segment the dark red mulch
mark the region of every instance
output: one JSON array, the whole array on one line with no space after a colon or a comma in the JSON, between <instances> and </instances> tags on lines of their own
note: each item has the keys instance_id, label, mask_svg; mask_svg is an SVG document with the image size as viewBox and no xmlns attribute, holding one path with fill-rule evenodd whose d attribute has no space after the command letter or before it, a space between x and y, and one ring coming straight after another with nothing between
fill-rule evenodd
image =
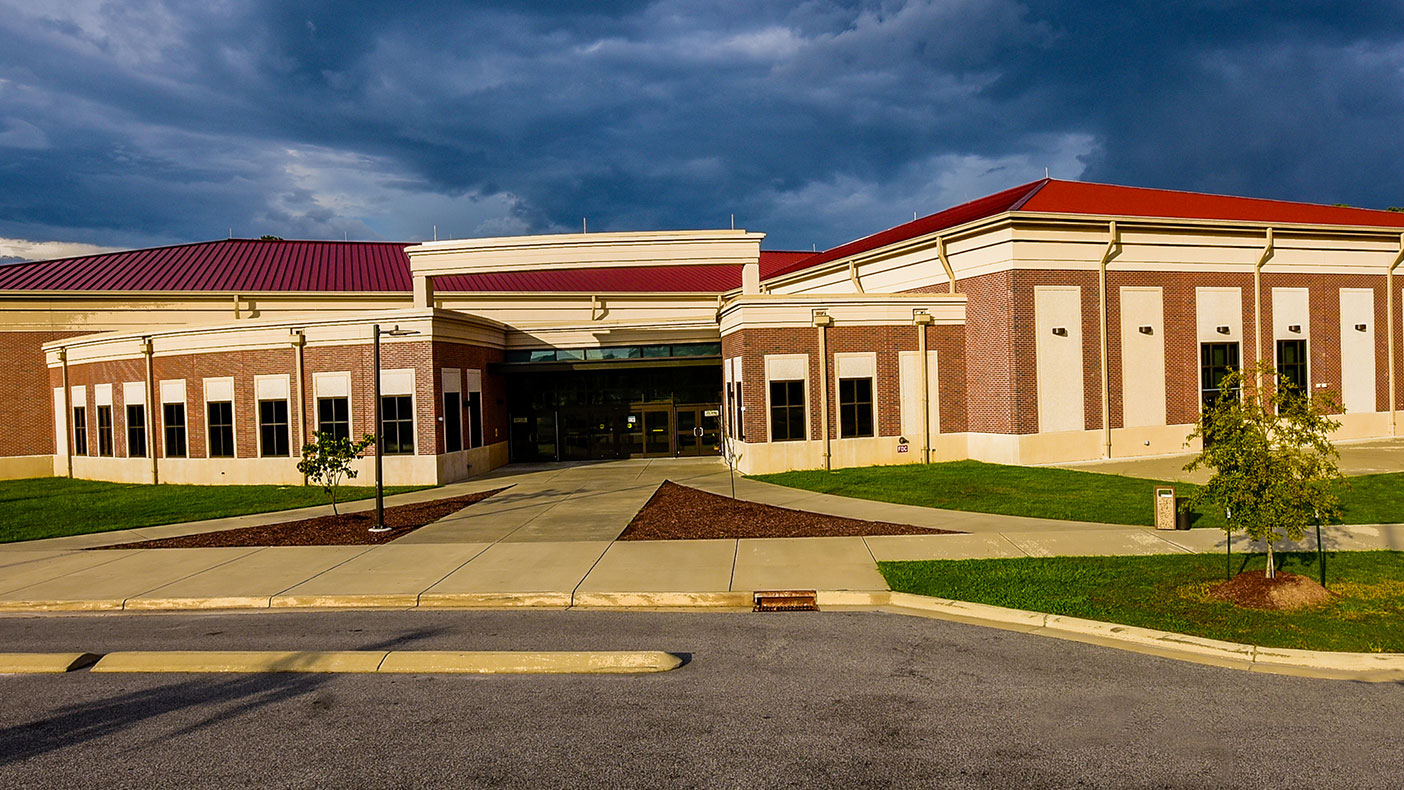
<instances>
[{"instance_id":1,"label":"dark red mulch","mask_svg":"<svg viewBox=\"0 0 1404 790\"><path fill-rule=\"evenodd\" d=\"M620 536L618 540L653 540L905 535L962 534L954 531L838 517L738 500L665 481Z\"/></svg>"},{"instance_id":2,"label":"dark red mulch","mask_svg":"<svg viewBox=\"0 0 1404 790\"><path fill-rule=\"evenodd\" d=\"M504 490L505 488L461 496L384 508L384 521L391 531L380 533L368 532L374 521L374 510L317 517L288 522L99 547L98 549L171 548L357 545L370 545L387 543Z\"/></svg>"},{"instance_id":3,"label":"dark red mulch","mask_svg":"<svg viewBox=\"0 0 1404 790\"><path fill-rule=\"evenodd\" d=\"M1211 588L1211 594L1215 597L1244 607L1273 610L1291 610L1330 601L1332 594L1313 579L1297 574L1279 571L1274 579L1268 579L1261 570L1242 572L1229 581L1218 584Z\"/></svg>"}]
</instances>

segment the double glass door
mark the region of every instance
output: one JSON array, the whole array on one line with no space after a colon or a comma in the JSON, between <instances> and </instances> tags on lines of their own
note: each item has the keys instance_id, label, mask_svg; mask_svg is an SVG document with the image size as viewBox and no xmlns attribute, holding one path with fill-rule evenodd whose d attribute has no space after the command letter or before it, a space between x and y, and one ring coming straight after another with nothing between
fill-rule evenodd
<instances>
[{"instance_id":1,"label":"double glass door","mask_svg":"<svg viewBox=\"0 0 1404 790\"><path fill-rule=\"evenodd\" d=\"M637 457L667 457L713 455L720 453L720 406L687 406L638 407L632 410L627 419L627 444L629 455Z\"/></svg>"}]
</instances>

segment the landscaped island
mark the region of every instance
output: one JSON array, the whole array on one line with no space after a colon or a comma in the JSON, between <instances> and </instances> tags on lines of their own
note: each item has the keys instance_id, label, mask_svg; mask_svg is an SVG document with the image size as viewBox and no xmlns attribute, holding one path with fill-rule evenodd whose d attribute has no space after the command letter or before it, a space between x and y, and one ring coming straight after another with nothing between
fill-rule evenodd
<instances>
[{"instance_id":1,"label":"landscaped island","mask_svg":"<svg viewBox=\"0 0 1404 790\"><path fill-rule=\"evenodd\" d=\"M0 520L0 543L48 538L219 518L330 504L332 498L318 486L218 485L209 486L124 484L63 478L35 478L0 481L0 501L5 511ZM338 501L345 502L375 496L372 486L342 487L338 493ZM397 486L384 488L387 495L425 488Z\"/></svg>"}]
</instances>

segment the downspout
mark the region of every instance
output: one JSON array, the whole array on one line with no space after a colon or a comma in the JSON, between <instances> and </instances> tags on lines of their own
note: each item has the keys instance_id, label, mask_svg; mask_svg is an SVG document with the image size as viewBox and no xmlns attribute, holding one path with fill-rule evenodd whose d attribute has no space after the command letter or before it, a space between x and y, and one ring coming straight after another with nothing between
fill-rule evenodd
<instances>
[{"instance_id":1,"label":"downspout","mask_svg":"<svg viewBox=\"0 0 1404 790\"><path fill-rule=\"evenodd\" d=\"M920 359L922 426L922 464L930 463L931 444L930 439L930 402L927 339L927 327L933 323L933 318L928 312L919 312L914 315L914 320L918 333L918 351Z\"/></svg>"},{"instance_id":2,"label":"downspout","mask_svg":"<svg viewBox=\"0 0 1404 790\"><path fill-rule=\"evenodd\" d=\"M1115 255L1119 243L1117 225L1114 219L1109 224L1109 239L1099 262L1099 333L1100 355L1101 415L1103 437L1103 458L1112 458L1112 436L1110 422L1109 383L1107 268L1110 259Z\"/></svg>"},{"instance_id":3,"label":"downspout","mask_svg":"<svg viewBox=\"0 0 1404 790\"><path fill-rule=\"evenodd\" d=\"M66 410L64 422L67 427L64 434L64 442L66 458L66 467L67 477L71 479L73 475L73 406L71 402L71 393L67 349L61 347L57 353L62 366L63 403Z\"/></svg>"},{"instance_id":4,"label":"downspout","mask_svg":"<svg viewBox=\"0 0 1404 790\"><path fill-rule=\"evenodd\" d=\"M943 237L938 236L936 239L936 250L938 258L944 269L948 277L949 287L949 293L956 293L956 282L954 272L948 258Z\"/></svg>"},{"instance_id":5,"label":"downspout","mask_svg":"<svg viewBox=\"0 0 1404 790\"><path fill-rule=\"evenodd\" d=\"M865 292L858 276L856 264L855 262L849 262L849 278L857 293L864 294Z\"/></svg>"},{"instance_id":6,"label":"downspout","mask_svg":"<svg viewBox=\"0 0 1404 790\"><path fill-rule=\"evenodd\" d=\"M153 341L149 336L142 340L142 351L145 358L145 385L147 445L151 468L151 484L159 484L158 461L155 430L156 420L155 415Z\"/></svg>"},{"instance_id":7,"label":"downspout","mask_svg":"<svg viewBox=\"0 0 1404 790\"><path fill-rule=\"evenodd\" d=\"M1387 269L1386 276L1387 334L1389 404L1391 435L1398 435L1397 413L1396 364L1394 308L1394 270L1404 262L1404 233L1401 233L1399 250L1394 260Z\"/></svg>"},{"instance_id":8,"label":"downspout","mask_svg":"<svg viewBox=\"0 0 1404 790\"><path fill-rule=\"evenodd\" d=\"M832 318L824 313L816 313L813 317L813 325L817 328L820 369L820 417L823 465L825 470L831 469L831 446L828 414L829 390L828 379L827 328L832 325Z\"/></svg>"},{"instance_id":9,"label":"downspout","mask_svg":"<svg viewBox=\"0 0 1404 790\"><path fill-rule=\"evenodd\" d=\"M1254 296L1255 346L1253 358L1256 366L1262 364L1262 315L1261 292L1261 269L1274 252L1274 236L1272 227L1267 227L1265 243L1254 266ZM1254 382L1261 395L1261 375L1260 371L1255 371Z\"/></svg>"},{"instance_id":10,"label":"downspout","mask_svg":"<svg viewBox=\"0 0 1404 790\"><path fill-rule=\"evenodd\" d=\"M299 448L308 442L307 421L307 406L305 396L304 371L304 359L305 333L300 330L296 330L292 342L295 351L296 379L296 393L298 405L297 413L298 419L297 435L298 441L294 442L293 446Z\"/></svg>"}]
</instances>

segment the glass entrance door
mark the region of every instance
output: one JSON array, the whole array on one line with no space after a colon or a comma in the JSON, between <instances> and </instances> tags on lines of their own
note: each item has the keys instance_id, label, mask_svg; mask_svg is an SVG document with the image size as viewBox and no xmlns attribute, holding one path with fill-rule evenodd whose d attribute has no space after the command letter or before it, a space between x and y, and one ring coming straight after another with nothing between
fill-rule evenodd
<instances>
[{"instance_id":1,"label":"glass entrance door","mask_svg":"<svg viewBox=\"0 0 1404 790\"><path fill-rule=\"evenodd\" d=\"M720 455L720 405L714 406L679 406L675 408L675 446L674 455L679 456Z\"/></svg>"},{"instance_id":2,"label":"glass entrance door","mask_svg":"<svg viewBox=\"0 0 1404 790\"><path fill-rule=\"evenodd\" d=\"M671 455L671 409L666 407L633 409L627 417L627 439L626 444L629 457L663 457Z\"/></svg>"}]
</instances>

